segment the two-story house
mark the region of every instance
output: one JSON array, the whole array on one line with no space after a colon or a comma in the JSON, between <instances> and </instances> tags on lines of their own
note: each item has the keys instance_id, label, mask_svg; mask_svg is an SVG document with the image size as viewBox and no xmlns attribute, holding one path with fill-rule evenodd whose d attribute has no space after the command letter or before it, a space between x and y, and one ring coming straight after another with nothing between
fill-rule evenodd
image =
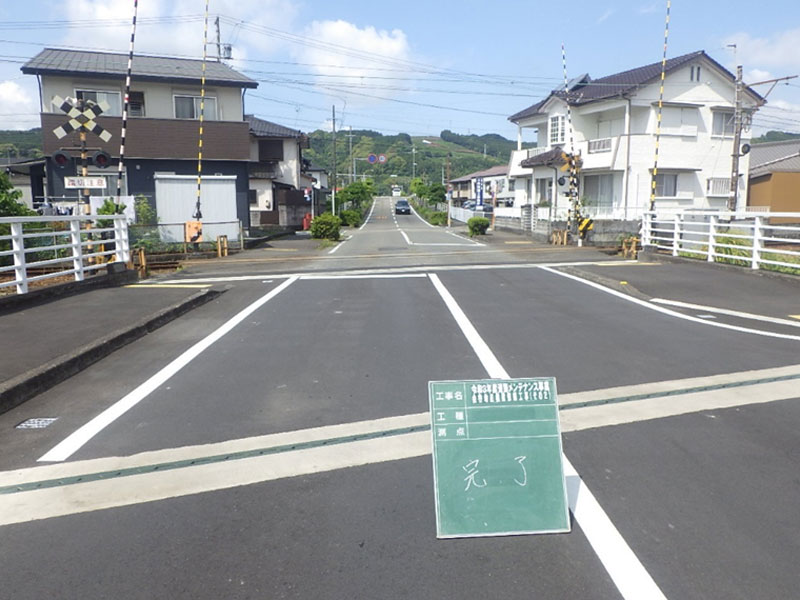
<instances>
[{"instance_id":1,"label":"two-story house","mask_svg":"<svg viewBox=\"0 0 800 600\"><path fill-rule=\"evenodd\" d=\"M220 62L208 61L203 69L203 61L139 55L133 59L122 177L122 196L146 196L158 211L160 222L192 219L190 201L183 198L192 187L196 188L201 108L201 80L205 71L205 92L203 106L202 173L208 184L202 195L205 219L228 215L249 227L249 164L251 160L250 126L244 118L244 98L246 90L257 88L256 82ZM52 155L61 149L77 158L80 145L78 132L74 131L59 139L54 132L70 119L53 100L57 98L107 103L108 107L95 121L112 136L107 141L87 132L87 144L91 150L105 150L112 158L110 168L102 169L92 164L89 169L89 175L108 179L103 195L115 195L128 55L124 54L54 49L45 49L21 67L23 73L37 76L39 81L43 150L46 156L44 196L54 203L76 199L80 191L65 188L64 177L80 173L80 159L59 167L52 160ZM181 201L180 210L174 210L176 198Z\"/></svg>"},{"instance_id":2,"label":"two-story house","mask_svg":"<svg viewBox=\"0 0 800 600\"><path fill-rule=\"evenodd\" d=\"M251 115L246 115L251 137L250 194L250 204L251 222L254 226L276 224L292 227L300 226L304 214L312 211L310 195L304 191L312 185L312 178L305 175L303 167L302 150L309 147L307 136L301 132Z\"/></svg>"},{"instance_id":3,"label":"two-story house","mask_svg":"<svg viewBox=\"0 0 800 600\"><path fill-rule=\"evenodd\" d=\"M454 202L461 203L471 200L478 204L492 204L495 200L499 207L514 203L514 184L508 177L508 165L499 165L450 180L452 191L451 197Z\"/></svg>"},{"instance_id":4,"label":"two-story house","mask_svg":"<svg viewBox=\"0 0 800 600\"><path fill-rule=\"evenodd\" d=\"M635 219L649 209L656 150L662 65L658 62L597 79L583 75L572 80L565 89L555 90L543 100L509 117L518 127L518 150L512 153L508 174L515 182L515 206L530 204L548 207L545 215L554 220L564 218L569 207L569 175L562 170L562 151L580 156L579 195L588 213L600 218ZM666 60L656 178L656 208L725 209L729 198L734 136L735 77L702 50ZM745 86L742 101L745 124L765 99ZM738 205L745 206L748 156L742 155L739 164ZM522 150L523 130L527 128L537 129L538 148ZM749 128L745 127L743 142L749 137Z\"/></svg>"}]
</instances>

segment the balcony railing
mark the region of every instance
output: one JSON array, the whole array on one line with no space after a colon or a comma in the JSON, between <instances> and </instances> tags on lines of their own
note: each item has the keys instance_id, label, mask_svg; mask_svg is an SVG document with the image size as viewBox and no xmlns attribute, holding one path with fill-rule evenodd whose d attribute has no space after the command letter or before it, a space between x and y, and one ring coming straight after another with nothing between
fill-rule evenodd
<instances>
[{"instance_id":1,"label":"balcony railing","mask_svg":"<svg viewBox=\"0 0 800 600\"><path fill-rule=\"evenodd\" d=\"M603 139L588 140L588 153L594 153L611 152L612 148L612 138L601 138Z\"/></svg>"}]
</instances>

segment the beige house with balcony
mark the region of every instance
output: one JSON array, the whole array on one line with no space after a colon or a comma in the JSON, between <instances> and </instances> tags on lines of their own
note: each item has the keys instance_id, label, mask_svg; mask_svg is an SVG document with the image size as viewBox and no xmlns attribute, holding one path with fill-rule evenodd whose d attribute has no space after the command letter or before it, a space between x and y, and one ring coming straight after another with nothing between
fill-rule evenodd
<instances>
[{"instance_id":1,"label":"beige house with balcony","mask_svg":"<svg viewBox=\"0 0 800 600\"><path fill-rule=\"evenodd\" d=\"M512 152L508 176L515 181L515 206L534 205L547 206L546 216L553 220L565 218L569 205L569 175L561 170L560 151L576 154L580 159L579 194L588 213L599 218L630 220L639 218L649 208L655 157L662 64L658 62L597 79L586 74L572 80L565 89L555 90L545 99L509 117L518 127L518 150ZM734 134L735 77L702 50L666 60L656 183L656 207L667 209L725 209L729 198ZM745 87L742 100L745 124L742 141L749 139L749 117L765 100L751 89ZM738 205L744 206L747 196L748 155L743 155L739 163ZM536 129L538 148L522 150L523 129Z\"/></svg>"}]
</instances>

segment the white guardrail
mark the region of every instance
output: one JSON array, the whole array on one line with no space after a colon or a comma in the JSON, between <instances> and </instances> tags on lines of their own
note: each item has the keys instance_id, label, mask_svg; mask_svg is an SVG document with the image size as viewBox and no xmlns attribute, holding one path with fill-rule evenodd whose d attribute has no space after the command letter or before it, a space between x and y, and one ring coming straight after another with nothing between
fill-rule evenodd
<instances>
[{"instance_id":1,"label":"white guardrail","mask_svg":"<svg viewBox=\"0 0 800 600\"><path fill-rule=\"evenodd\" d=\"M682 256L705 259L709 262L723 262L758 269L767 269L800 273L800 213L729 212L713 211L683 211L668 213L645 212L642 224L642 245L669 251L674 256Z\"/></svg>"},{"instance_id":2,"label":"white guardrail","mask_svg":"<svg viewBox=\"0 0 800 600\"><path fill-rule=\"evenodd\" d=\"M130 249L127 224L125 215L86 216L62 216L0 217L0 288L15 286L18 294L27 293L30 282L52 278L72 275L75 281L82 281L87 273L106 268L108 262L118 261L125 263L130 262ZM98 221L110 221L112 226L102 228L97 226Z\"/></svg>"}]
</instances>

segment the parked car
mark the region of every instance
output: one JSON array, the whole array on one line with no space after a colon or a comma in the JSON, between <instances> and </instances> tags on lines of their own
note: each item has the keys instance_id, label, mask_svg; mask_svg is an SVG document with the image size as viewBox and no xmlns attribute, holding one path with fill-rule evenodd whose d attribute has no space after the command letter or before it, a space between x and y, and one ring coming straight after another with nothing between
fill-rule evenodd
<instances>
[{"instance_id":1,"label":"parked car","mask_svg":"<svg viewBox=\"0 0 800 600\"><path fill-rule=\"evenodd\" d=\"M407 199L401 198L395 201L395 214L411 214L411 208Z\"/></svg>"},{"instance_id":2,"label":"parked car","mask_svg":"<svg viewBox=\"0 0 800 600\"><path fill-rule=\"evenodd\" d=\"M468 200L463 203L461 207L462 208L466 210L474 210L476 205L476 202L472 200Z\"/></svg>"}]
</instances>

